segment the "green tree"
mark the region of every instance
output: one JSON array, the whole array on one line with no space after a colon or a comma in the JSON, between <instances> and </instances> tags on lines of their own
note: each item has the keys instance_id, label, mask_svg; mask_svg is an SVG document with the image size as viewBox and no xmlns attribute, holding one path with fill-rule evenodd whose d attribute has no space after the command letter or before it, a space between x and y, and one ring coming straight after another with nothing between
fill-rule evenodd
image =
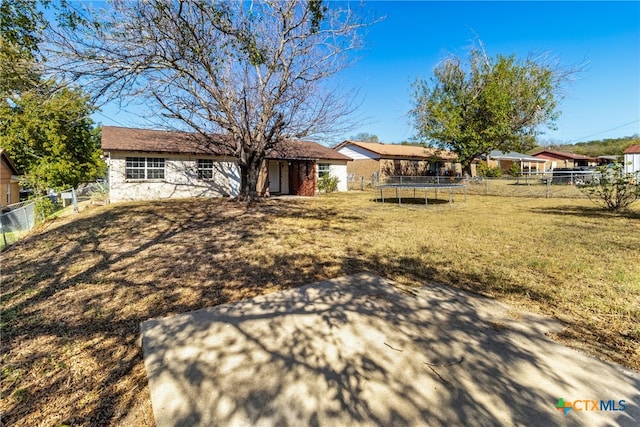
<instances>
[{"instance_id":1,"label":"green tree","mask_svg":"<svg viewBox=\"0 0 640 427\"><path fill-rule=\"evenodd\" d=\"M379 137L378 139L377 135L364 132L362 132L350 137L350 140L356 141L367 142L379 142Z\"/></svg>"},{"instance_id":2,"label":"green tree","mask_svg":"<svg viewBox=\"0 0 640 427\"><path fill-rule=\"evenodd\" d=\"M419 137L433 142L437 145L455 152L466 173L470 173L472 159L496 149L504 151L525 151L533 147L541 125L553 126L559 114L556 109L560 88L576 70L561 69L531 57L519 61L514 55L489 58L483 49L471 49L468 66L459 57L450 57L434 68L434 76L430 81L418 79L413 86L413 108L410 113Z\"/></svg>"},{"instance_id":3,"label":"green tree","mask_svg":"<svg viewBox=\"0 0 640 427\"><path fill-rule=\"evenodd\" d=\"M82 181L95 179L104 173L105 166L100 157L100 135L89 116L94 110L87 96L79 89L67 87L50 78L45 77L43 73L45 59L40 50L44 29L49 26L42 9L50 6L49 0L2 0L0 7L2 18L0 22L0 146L8 152L21 172L25 174L29 185L39 191L51 188L61 189L75 186ZM75 25L73 9L68 7L65 0L55 3L57 25L70 29Z\"/></svg>"},{"instance_id":4,"label":"green tree","mask_svg":"<svg viewBox=\"0 0 640 427\"><path fill-rule=\"evenodd\" d=\"M96 179L104 174L105 166L100 157L100 130L95 128L90 116L93 110L88 101L88 97L78 89L60 88L51 81L42 83L37 89L23 92L18 96L0 98L0 146L8 152L17 166L25 175L30 185L40 191L50 188L61 189L77 186L80 182Z\"/></svg>"}]
</instances>

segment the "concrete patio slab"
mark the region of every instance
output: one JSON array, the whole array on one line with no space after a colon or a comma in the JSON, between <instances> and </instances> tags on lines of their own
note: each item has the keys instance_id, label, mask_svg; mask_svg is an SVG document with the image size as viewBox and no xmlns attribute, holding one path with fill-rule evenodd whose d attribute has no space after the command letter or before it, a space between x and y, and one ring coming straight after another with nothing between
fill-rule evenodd
<instances>
[{"instance_id":1,"label":"concrete patio slab","mask_svg":"<svg viewBox=\"0 0 640 427\"><path fill-rule=\"evenodd\" d=\"M141 324L142 343L156 426L394 426L504 425L509 426L636 426L640 424L640 373L595 359L549 340L544 334L562 327L549 319L525 313L514 313L507 305L435 283L405 291L379 276L359 274L166 318L147 321ZM573 410L555 409L560 398L572 404Z\"/></svg>"}]
</instances>

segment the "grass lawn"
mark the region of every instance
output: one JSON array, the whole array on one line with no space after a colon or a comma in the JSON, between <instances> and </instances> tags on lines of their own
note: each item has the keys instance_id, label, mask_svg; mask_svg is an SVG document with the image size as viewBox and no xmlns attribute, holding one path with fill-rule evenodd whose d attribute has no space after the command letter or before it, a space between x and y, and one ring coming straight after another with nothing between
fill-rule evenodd
<instances>
[{"instance_id":1,"label":"grass lawn","mask_svg":"<svg viewBox=\"0 0 640 427\"><path fill-rule=\"evenodd\" d=\"M139 322L367 270L409 285L436 281L494 297L520 308L556 317L566 324L566 331L557 339L601 357L640 370L640 210L618 216L598 210L589 201L577 199L533 199L469 195L465 204L459 196L452 205L429 201L429 206L373 203L374 192L354 192L297 200L268 200L248 210L244 205L224 200L187 200L122 204L90 208L77 215L51 220L1 254L2 378L0 402L2 422L7 425L154 425L139 338Z\"/></svg>"}]
</instances>

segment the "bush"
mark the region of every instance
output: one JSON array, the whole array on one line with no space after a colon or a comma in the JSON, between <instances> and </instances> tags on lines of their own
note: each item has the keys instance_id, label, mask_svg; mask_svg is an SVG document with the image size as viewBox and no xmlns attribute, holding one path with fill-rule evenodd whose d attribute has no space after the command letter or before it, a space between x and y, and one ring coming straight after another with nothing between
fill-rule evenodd
<instances>
[{"instance_id":1,"label":"bush","mask_svg":"<svg viewBox=\"0 0 640 427\"><path fill-rule=\"evenodd\" d=\"M330 193L336 191L338 186L339 181L338 177L336 177L329 175L325 175L320 177L318 181L318 190L326 193Z\"/></svg>"},{"instance_id":2,"label":"bush","mask_svg":"<svg viewBox=\"0 0 640 427\"><path fill-rule=\"evenodd\" d=\"M51 198L47 197L42 197L35 200L35 216L36 222L41 222L54 213L58 210L57 204L53 202Z\"/></svg>"},{"instance_id":3,"label":"bush","mask_svg":"<svg viewBox=\"0 0 640 427\"><path fill-rule=\"evenodd\" d=\"M591 182L579 186L580 189L595 203L609 210L616 211L624 210L637 200L640 199L640 183L637 176L630 173L624 173L624 163L617 163L611 166L602 166L596 169L597 174Z\"/></svg>"},{"instance_id":4,"label":"bush","mask_svg":"<svg viewBox=\"0 0 640 427\"><path fill-rule=\"evenodd\" d=\"M502 177L503 174L501 169L498 167L489 167L485 161L480 161L477 165L476 171L478 176L485 177Z\"/></svg>"},{"instance_id":5,"label":"bush","mask_svg":"<svg viewBox=\"0 0 640 427\"><path fill-rule=\"evenodd\" d=\"M513 162L507 173L511 176L513 177L517 177L521 175L521 172L519 164L515 162Z\"/></svg>"}]
</instances>

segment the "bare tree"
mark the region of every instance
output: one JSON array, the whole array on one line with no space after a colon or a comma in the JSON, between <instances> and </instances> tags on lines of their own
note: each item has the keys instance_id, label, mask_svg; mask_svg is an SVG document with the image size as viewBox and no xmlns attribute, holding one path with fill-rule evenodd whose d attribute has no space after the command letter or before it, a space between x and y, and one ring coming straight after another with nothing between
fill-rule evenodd
<instances>
[{"instance_id":1,"label":"bare tree","mask_svg":"<svg viewBox=\"0 0 640 427\"><path fill-rule=\"evenodd\" d=\"M352 94L332 85L330 78L351 64L354 59L353 52L361 46L361 30L366 26L348 6L332 3L326 6L321 0L241 2L214 2L194 0L141 1L113 0L106 11L74 11L80 25L54 28L50 39L53 52L60 60L55 64L68 78L82 80L89 91L104 100L142 100L171 128L193 131L202 143L214 145L237 156L241 175L240 200L253 200L257 195L257 184L260 165L268 151L275 148L282 140L325 135L346 125L345 119L353 110Z\"/></svg>"}]
</instances>

